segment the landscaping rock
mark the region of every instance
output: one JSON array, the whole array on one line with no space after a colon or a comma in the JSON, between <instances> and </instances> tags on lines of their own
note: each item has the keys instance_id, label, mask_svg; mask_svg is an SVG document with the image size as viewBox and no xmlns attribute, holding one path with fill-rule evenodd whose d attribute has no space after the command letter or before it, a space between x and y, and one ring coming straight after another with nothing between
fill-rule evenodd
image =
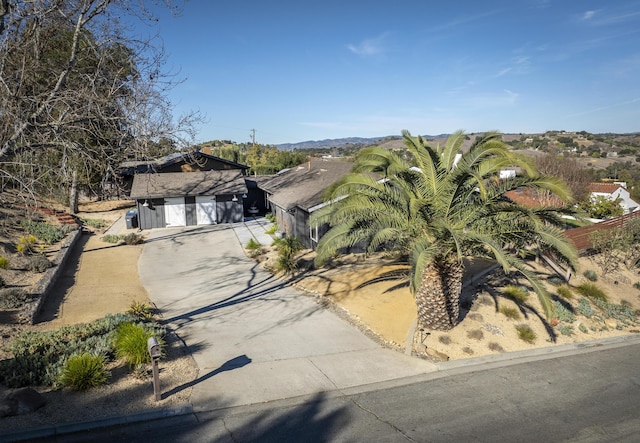
<instances>
[{"instance_id":1,"label":"landscaping rock","mask_svg":"<svg viewBox=\"0 0 640 443\"><path fill-rule=\"evenodd\" d=\"M0 403L0 417L5 417L26 414L33 412L37 410L46 404L46 399L32 388L22 388L8 394Z\"/></svg>"}]
</instances>

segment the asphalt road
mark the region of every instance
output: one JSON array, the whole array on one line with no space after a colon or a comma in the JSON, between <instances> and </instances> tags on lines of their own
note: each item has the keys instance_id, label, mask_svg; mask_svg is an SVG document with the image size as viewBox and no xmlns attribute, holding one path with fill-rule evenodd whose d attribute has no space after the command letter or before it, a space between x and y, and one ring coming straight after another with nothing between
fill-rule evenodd
<instances>
[{"instance_id":1,"label":"asphalt road","mask_svg":"<svg viewBox=\"0 0 640 443\"><path fill-rule=\"evenodd\" d=\"M566 356L505 366L485 365L464 369L462 373L446 372L431 375L431 379L394 387L373 386L361 392L335 391L308 397L192 414L168 419L39 440L65 442L247 442L558 442L640 442L640 343L626 346L607 348Z\"/></svg>"}]
</instances>

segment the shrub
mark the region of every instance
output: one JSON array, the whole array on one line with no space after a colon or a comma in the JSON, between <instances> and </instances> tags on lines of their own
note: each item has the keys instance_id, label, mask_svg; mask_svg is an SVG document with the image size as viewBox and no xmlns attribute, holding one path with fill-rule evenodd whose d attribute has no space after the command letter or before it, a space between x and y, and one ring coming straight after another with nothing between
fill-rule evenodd
<instances>
[{"instance_id":1,"label":"shrub","mask_svg":"<svg viewBox=\"0 0 640 443\"><path fill-rule=\"evenodd\" d=\"M633 284L634 288L638 289L639 291L640 289L640 282L637 282Z\"/></svg>"},{"instance_id":2,"label":"shrub","mask_svg":"<svg viewBox=\"0 0 640 443\"><path fill-rule=\"evenodd\" d=\"M565 299L569 300L574 298L574 295L572 291L570 286L566 284L560 284L556 289L557 295Z\"/></svg>"},{"instance_id":3,"label":"shrub","mask_svg":"<svg viewBox=\"0 0 640 443\"><path fill-rule=\"evenodd\" d=\"M443 335L438 338L438 341L443 344L447 345L451 344L452 341L450 337L446 335Z\"/></svg>"},{"instance_id":4,"label":"shrub","mask_svg":"<svg viewBox=\"0 0 640 443\"><path fill-rule=\"evenodd\" d=\"M602 289L600 289L596 284L586 282L579 285L576 289L580 294L584 296L593 300L600 300L606 302L608 298Z\"/></svg>"},{"instance_id":5,"label":"shrub","mask_svg":"<svg viewBox=\"0 0 640 443\"><path fill-rule=\"evenodd\" d=\"M576 320L576 316L568 309L561 303L557 301L553 301L554 309L558 320L568 323L572 323Z\"/></svg>"},{"instance_id":6,"label":"shrub","mask_svg":"<svg viewBox=\"0 0 640 443\"><path fill-rule=\"evenodd\" d=\"M133 302L128 309L126 313L133 315L141 321L147 322L152 320L154 316L155 309L148 303L142 302Z\"/></svg>"},{"instance_id":7,"label":"shrub","mask_svg":"<svg viewBox=\"0 0 640 443\"><path fill-rule=\"evenodd\" d=\"M547 281L555 286L558 286L566 282L560 277L556 275L552 275L547 278Z\"/></svg>"},{"instance_id":8,"label":"shrub","mask_svg":"<svg viewBox=\"0 0 640 443\"><path fill-rule=\"evenodd\" d=\"M42 273L49 269L51 265L50 261L43 255L35 255L29 259L27 265L27 269L33 272Z\"/></svg>"},{"instance_id":9,"label":"shrub","mask_svg":"<svg viewBox=\"0 0 640 443\"><path fill-rule=\"evenodd\" d=\"M61 386L71 388L80 391L105 384L110 374L105 365L105 360L103 356L99 355L94 355L87 353L71 356L66 362L62 370L59 382Z\"/></svg>"},{"instance_id":10,"label":"shrub","mask_svg":"<svg viewBox=\"0 0 640 443\"><path fill-rule=\"evenodd\" d=\"M123 237L125 244L130 245L136 245L141 244L145 241L141 235L134 233L129 233Z\"/></svg>"},{"instance_id":11,"label":"shrub","mask_svg":"<svg viewBox=\"0 0 640 443\"><path fill-rule=\"evenodd\" d=\"M8 258L4 256L0 256L0 269L4 269L6 270L10 269L10 262Z\"/></svg>"},{"instance_id":12,"label":"shrub","mask_svg":"<svg viewBox=\"0 0 640 443\"><path fill-rule=\"evenodd\" d=\"M37 238L33 235L28 235L19 237L19 241L16 245L17 252L24 255L25 254L31 253L35 251L35 247L37 243Z\"/></svg>"},{"instance_id":13,"label":"shrub","mask_svg":"<svg viewBox=\"0 0 640 443\"><path fill-rule=\"evenodd\" d=\"M291 273L297 269L297 260L295 260L295 254L301 250L303 246L301 242L296 237L286 237L281 239L280 239L275 243L278 250L278 257L276 261L276 270L280 272Z\"/></svg>"},{"instance_id":14,"label":"shrub","mask_svg":"<svg viewBox=\"0 0 640 443\"><path fill-rule=\"evenodd\" d=\"M500 312L508 318L511 319L516 320L521 318L520 312L517 308L505 306L501 306L500 308Z\"/></svg>"},{"instance_id":15,"label":"shrub","mask_svg":"<svg viewBox=\"0 0 640 443\"><path fill-rule=\"evenodd\" d=\"M465 347L462 349L463 353L464 353L468 355L473 355L474 353L473 349L469 347Z\"/></svg>"},{"instance_id":16,"label":"shrub","mask_svg":"<svg viewBox=\"0 0 640 443\"><path fill-rule=\"evenodd\" d=\"M579 330L584 333L587 334L589 333L588 328L582 323L581 322L578 326Z\"/></svg>"},{"instance_id":17,"label":"shrub","mask_svg":"<svg viewBox=\"0 0 640 443\"><path fill-rule=\"evenodd\" d=\"M66 234L63 228L58 226L55 226L45 222L34 221L30 220L25 220L21 223L25 230L47 244L52 244L56 243L64 238Z\"/></svg>"},{"instance_id":18,"label":"shrub","mask_svg":"<svg viewBox=\"0 0 640 443\"><path fill-rule=\"evenodd\" d=\"M116 356L119 358L124 358L131 368L133 368L141 364L150 363L150 357L148 352L147 343L148 339L155 335L154 331L144 328L142 325L133 323L124 323L119 326L116 332L115 341ZM158 338L159 345L163 347L164 343Z\"/></svg>"},{"instance_id":19,"label":"shrub","mask_svg":"<svg viewBox=\"0 0 640 443\"><path fill-rule=\"evenodd\" d=\"M527 300L528 296L528 291L524 288L520 286L515 286L511 285L504 288L503 292L506 297L511 299L517 303L523 303Z\"/></svg>"},{"instance_id":20,"label":"shrub","mask_svg":"<svg viewBox=\"0 0 640 443\"><path fill-rule=\"evenodd\" d=\"M583 274L585 278L586 278L590 281L593 282L597 281L598 278L596 272L592 270L585 270Z\"/></svg>"},{"instance_id":21,"label":"shrub","mask_svg":"<svg viewBox=\"0 0 640 443\"><path fill-rule=\"evenodd\" d=\"M265 231L265 233L271 235L275 234L278 229L278 228L277 224L274 223L270 228Z\"/></svg>"},{"instance_id":22,"label":"shrub","mask_svg":"<svg viewBox=\"0 0 640 443\"><path fill-rule=\"evenodd\" d=\"M587 298L581 297L578 300L578 305L576 308L576 312L581 315L585 317L590 318L594 315L595 315L595 312L591 306L591 305Z\"/></svg>"},{"instance_id":23,"label":"shrub","mask_svg":"<svg viewBox=\"0 0 640 443\"><path fill-rule=\"evenodd\" d=\"M533 344L537 337L535 333L530 326L524 324L515 326L517 331L519 339L520 339L528 343Z\"/></svg>"},{"instance_id":24,"label":"shrub","mask_svg":"<svg viewBox=\"0 0 640 443\"><path fill-rule=\"evenodd\" d=\"M105 242L115 244L122 240L124 238L123 237L119 235L115 235L109 234L101 237L101 240Z\"/></svg>"},{"instance_id":25,"label":"shrub","mask_svg":"<svg viewBox=\"0 0 640 443\"><path fill-rule=\"evenodd\" d=\"M488 345L488 347L491 351L498 352L504 352L504 348L498 343L494 342L490 342Z\"/></svg>"},{"instance_id":26,"label":"shrub","mask_svg":"<svg viewBox=\"0 0 640 443\"><path fill-rule=\"evenodd\" d=\"M16 337L11 343L9 351L13 353L14 358L0 361L0 379L6 387L13 388L42 385L53 386L59 382L62 369L66 360L73 355L87 353L101 355L110 360L114 357L112 343L116 328L122 323L136 321L135 317L125 314L110 314L101 319L85 324L64 326L56 330L50 331L26 331Z\"/></svg>"},{"instance_id":27,"label":"shrub","mask_svg":"<svg viewBox=\"0 0 640 443\"><path fill-rule=\"evenodd\" d=\"M108 225L108 221L103 219L80 218L80 221L85 225L93 228L100 229L105 227Z\"/></svg>"},{"instance_id":28,"label":"shrub","mask_svg":"<svg viewBox=\"0 0 640 443\"><path fill-rule=\"evenodd\" d=\"M256 239L251 238L245 247L248 250L253 251L259 249L260 249L261 245L260 243L255 240Z\"/></svg>"},{"instance_id":29,"label":"shrub","mask_svg":"<svg viewBox=\"0 0 640 443\"><path fill-rule=\"evenodd\" d=\"M563 335L567 335L568 336L573 335L574 331L574 329L572 325L563 325L558 328L559 332Z\"/></svg>"},{"instance_id":30,"label":"shrub","mask_svg":"<svg viewBox=\"0 0 640 443\"><path fill-rule=\"evenodd\" d=\"M269 222L274 223L276 222L276 216L272 213L267 213L265 217Z\"/></svg>"},{"instance_id":31,"label":"shrub","mask_svg":"<svg viewBox=\"0 0 640 443\"><path fill-rule=\"evenodd\" d=\"M0 309L14 309L22 307L25 302L29 300L29 294L21 288L2 288L0 291Z\"/></svg>"}]
</instances>

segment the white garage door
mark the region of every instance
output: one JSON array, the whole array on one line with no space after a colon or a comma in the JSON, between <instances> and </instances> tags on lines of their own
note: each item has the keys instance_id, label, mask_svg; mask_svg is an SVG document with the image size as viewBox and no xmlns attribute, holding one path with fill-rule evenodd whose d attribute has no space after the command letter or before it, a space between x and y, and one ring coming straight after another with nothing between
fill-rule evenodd
<instances>
[{"instance_id":1,"label":"white garage door","mask_svg":"<svg viewBox=\"0 0 640 443\"><path fill-rule=\"evenodd\" d=\"M208 225L216 223L216 201L215 196L196 196L196 205L197 225Z\"/></svg>"},{"instance_id":2,"label":"white garage door","mask_svg":"<svg viewBox=\"0 0 640 443\"><path fill-rule=\"evenodd\" d=\"M165 222L167 227L178 226L186 226L186 213L185 202L184 198L168 198L164 200Z\"/></svg>"}]
</instances>

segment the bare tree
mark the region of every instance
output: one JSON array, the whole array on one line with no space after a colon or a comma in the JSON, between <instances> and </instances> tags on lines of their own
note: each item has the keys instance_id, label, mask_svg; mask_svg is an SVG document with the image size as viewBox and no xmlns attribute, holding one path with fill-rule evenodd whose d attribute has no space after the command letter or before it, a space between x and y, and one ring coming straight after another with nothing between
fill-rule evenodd
<instances>
[{"instance_id":1,"label":"bare tree","mask_svg":"<svg viewBox=\"0 0 640 443\"><path fill-rule=\"evenodd\" d=\"M128 14L149 22L153 17L143 3L132 0L43 0L21 1L0 0L0 175L11 184L32 193L54 191L55 196L68 198L70 209L77 212L78 187L91 188L123 160L146 158L150 148L162 140L169 140L177 149L193 143L196 125L201 118L196 112L175 119L166 92L180 81L162 69L167 58L153 37L133 38L131 32L121 26L118 17ZM165 5L175 9L171 2L165 1Z\"/></svg>"},{"instance_id":2,"label":"bare tree","mask_svg":"<svg viewBox=\"0 0 640 443\"><path fill-rule=\"evenodd\" d=\"M569 187L575 200L580 201L584 200L589 196L588 185L593 180L590 171L582 167L576 159L553 154L547 154L536 159L536 165L539 172L544 175L559 178Z\"/></svg>"}]
</instances>

